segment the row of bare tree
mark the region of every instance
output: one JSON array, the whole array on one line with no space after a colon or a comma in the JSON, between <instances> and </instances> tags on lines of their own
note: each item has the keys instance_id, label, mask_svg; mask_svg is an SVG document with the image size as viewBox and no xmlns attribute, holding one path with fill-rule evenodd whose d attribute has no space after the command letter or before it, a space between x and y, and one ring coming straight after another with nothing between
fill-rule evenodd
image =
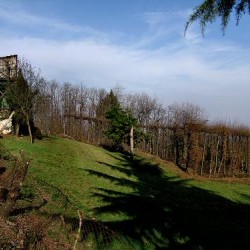
<instances>
[{"instance_id":1,"label":"row of bare tree","mask_svg":"<svg viewBox=\"0 0 250 250\"><path fill-rule=\"evenodd\" d=\"M211 125L201 125L196 123L194 124L190 123L188 127L154 127L148 128L151 135L150 142L143 142L142 149L149 153L157 155L163 159L173 161L181 168L186 171L191 171L199 175L223 177L230 176L248 176L249 172L249 145L249 131L244 128L227 126L223 124Z\"/></svg>"},{"instance_id":2,"label":"row of bare tree","mask_svg":"<svg viewBox=\"0 0 250 250\"><path fill-rule=\"evenodd\" d=\"M166 108L158 102L156 98L143 93L124 94L121 88L116 87L112 90L118 98L122 106L132 112L133 116L138 119L141 129L144 133L142 140L137 144L137 148L151 154L157 155L163 159L173 161L180 167L186 171L191 171L197 174L209 176L234 176L247 175L250 169L249 154L249 138L250 134L249 129L241 126L231 125L223 123L212 124L208 122L205 112L198 106L187 103L179 105L175 104L171 105ZM108 139L105 137L104 132L107 128L108 124L105 118L105 114L109 106L107 99L109 93L104 89L86 88L88 87L73 85L68 83L62 84L53 81L45 83L40 92L41 92L36 104L35 120L36 124L44 133L63 134L75 139L99 145L108 143Z\"/></svg>"}]
</instances>

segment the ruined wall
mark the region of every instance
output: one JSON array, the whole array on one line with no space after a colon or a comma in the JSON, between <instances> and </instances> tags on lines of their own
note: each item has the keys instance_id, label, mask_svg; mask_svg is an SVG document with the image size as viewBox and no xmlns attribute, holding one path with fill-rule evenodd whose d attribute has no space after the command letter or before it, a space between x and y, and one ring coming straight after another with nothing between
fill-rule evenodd
<instances>
[{"instance_id":1,"label":"ruined wall","mask_svg":"<svg viewBox=\"0 0 250 250\"><path fill-rule=\"evenodd\" d=\"M7 84L16 76L17 72L17 55L12 55L8 56L0 57L0 121L1 121L8 118L10 116L10 112L8 104L5 98L4 99L4 94L6 87ZM10 130L8 129L7 129L8 131Z\"/></svg>"},{"instance_id":2,"label":"ruined wall","mask_svg":"<svg viewBox=\"0 0 250 250\"><path fill-rule=\"evenodd\" d=\"M17 55L9 55L11 56L0 57L0 80L4 81L8 81L10 79L15 77L17 72Z\"/></svg>"}]
</instances>

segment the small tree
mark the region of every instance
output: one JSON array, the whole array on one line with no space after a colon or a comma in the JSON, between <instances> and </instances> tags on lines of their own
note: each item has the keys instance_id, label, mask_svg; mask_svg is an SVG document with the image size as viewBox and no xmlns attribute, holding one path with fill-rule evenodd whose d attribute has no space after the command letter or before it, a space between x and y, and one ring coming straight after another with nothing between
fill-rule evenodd
<instances>
[{"instance_id":1,"label":"small tree","mask_svg":"<svg viewBox=\"0 0 250 250\"><path fill-rule=\"evenodd\" d=\"M120 149L123 145L125 143L129 145L130 145L130 150L131 156L133 156L134 150L134 136L139 133L134 133L134 130L137 125L137 119L133 117L131 113L127 110L123 110L120 106L121 105L115 105L110 108L106 113L106 117L109 121L109 127L106 131L106 136L113 141L114 146L116 149Z\"/></svg>"},{"instance_id":2,"label":"small tree","mask_svg":"<svg viewBox=\"0 0 250 250\"><path fill-rule=\"evenodd\" d=\"M17 125L18 128L23 122L25 122L27 126L30 138L31 143L33 143L33 139L32 126L33 121L34 109L35 99L39 92L37 87L29 85L28 81L24 78L23 74L21 69L19 69L16 79L10 84L8 86L6 92L6 98L9 105L11 109L15 111L15 118ZM18 133L19 129L17 129L16 133Z\"/></svg>"},{"instance_id":3,"label":"small tree","mask_svg":"<svg viewBox=\"0 0 250 250\"><path fill-rule=\"evenodd\" d=\"M21 124L26 124L30 138L31 143L33 143L33 119L36 109L37 104L37 100L39 96L40 90L44 87L45 79L41 76L40 71L35 69L27 60L23 59L18 61L18 69L16 77L11 81L7 85L4 93L9 107L16 113L14 117L16 124L16 134L19 135L19 128Z\"/></svg>"}]
</instances>

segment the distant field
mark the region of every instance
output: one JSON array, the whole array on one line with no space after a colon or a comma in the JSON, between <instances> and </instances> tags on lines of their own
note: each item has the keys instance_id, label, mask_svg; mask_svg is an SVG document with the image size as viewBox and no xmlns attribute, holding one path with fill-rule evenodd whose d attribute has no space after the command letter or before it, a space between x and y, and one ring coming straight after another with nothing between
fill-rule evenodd
<instances>
[{"instance_id":1,"label":"distant field","mask_svg":"<svg viewBox=\"0 0 250 250\"><path fill-rule=\"evenodd\" d=\"M28 138L17 138L7 135L1 142L12 154L18 155L18 151L22 148L31 160L29 172L29 177L40 181L44 181L62 192L76 209L80 209L85 214L90 217L94 217L103 222L106 226L137 243L135 248L142 249L177 249L184 247L190 249L236 249L249 243L250 237L250 186L248 180L208 180L181 174L175 166L151 157L144 158L137 156L133 162L127 156L120 153L111 152L101 148L71 140L55 137L48 137L31 145ZM56 211L56 207L51 209Z\"/></svg>"}]
</instances>

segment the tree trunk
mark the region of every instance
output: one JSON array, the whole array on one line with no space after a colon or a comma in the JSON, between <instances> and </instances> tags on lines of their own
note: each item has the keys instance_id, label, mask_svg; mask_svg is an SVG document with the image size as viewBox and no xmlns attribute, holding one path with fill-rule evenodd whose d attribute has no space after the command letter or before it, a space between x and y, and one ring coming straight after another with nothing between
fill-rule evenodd
<instances>
[{"instance_id":1,"label":"tree trunk","mask_svg":"<svg viewBox=\"0 0 250 250\"><path fill-rule=\"evenodd\" d=\"M18 122L16 125L15 134L17 138L19 136L20 124Z\"/></svg>"},{"instance_id":2,"label":"tree trunk","mask_svg":"<svg viewBox=\"0 0 250 250\"><path fill-rule=\"evenodd\" d=\"M206 143L206 135L204 132L204 142L202 156L201 171L200 175L201 174L202 177L203 173L204 163L205 157Z\"/></svg>"},{"instance_id":3,"label":"tree trunk","mask_svg":"<svg viewBox=\"0 0 250 250\"><path fill-rule=\"evenodd\" d=\"M130 131L130 151L131 157L133 160L134 150L134 130L133 126L131 126Z\"/></svg>"},{"instance_id":4,"label":"tree trunk","mask_svg":"<svg viewBox=\"0 0 250 250\"><path fill-rule=\"evenodd\" d=\"M26 118L26 121L28 128L30 139L31 144L33 144L34 141L31 127L30 122L28 118Z\"/></svg>"},{"instance_id":5,"label":"tree trunk","mask_svg":"<svg viewBox=\"0 0 250 250\"><path fill-rule=\"evenodd\" d=\"M219 150L219 146L220 140L218 135L217 140L216 150L215 161L214 174L215 176L217 172L218 160Z\"/></svg>"}]
</instances>

